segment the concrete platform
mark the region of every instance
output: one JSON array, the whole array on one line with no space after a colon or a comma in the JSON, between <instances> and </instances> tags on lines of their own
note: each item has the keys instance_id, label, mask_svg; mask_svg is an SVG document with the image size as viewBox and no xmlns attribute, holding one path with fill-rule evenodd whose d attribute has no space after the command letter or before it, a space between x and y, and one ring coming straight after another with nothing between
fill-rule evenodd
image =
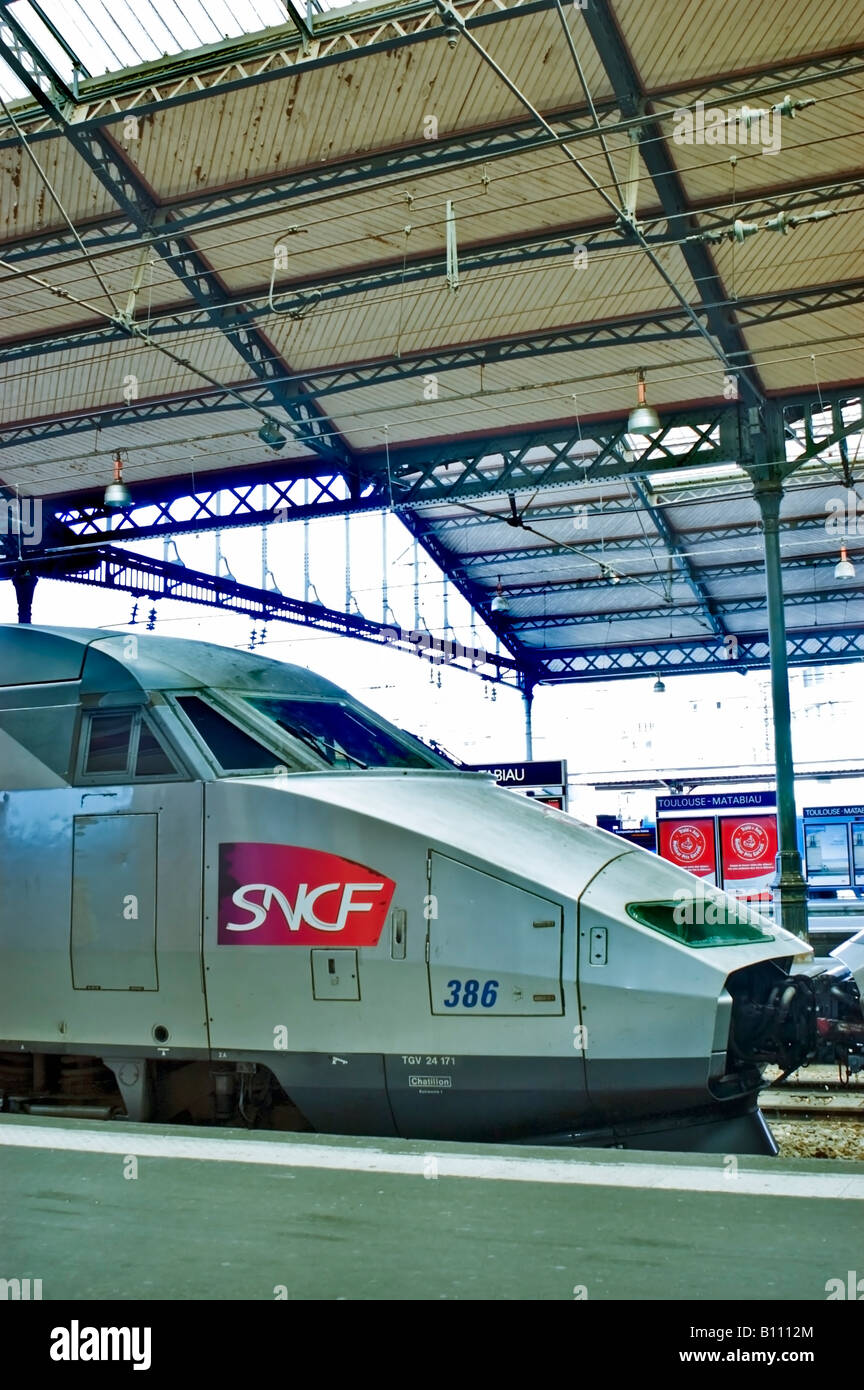
<instances>
[{"instance_id":1,"label":"concrete platform","mask_svg":"<svg viewBox=\"0 0 864 1390\"><path fill-rule=\"evenodd\" d=\"M100 1299L555 1300L653 1299L825 1300L826 1281L862 1267L864 1164L603 1151L421 1143L144 1126L5 1116L0 1117L0 1278L41 1278L44 1300Z\"/></svg>"}]
</instances>

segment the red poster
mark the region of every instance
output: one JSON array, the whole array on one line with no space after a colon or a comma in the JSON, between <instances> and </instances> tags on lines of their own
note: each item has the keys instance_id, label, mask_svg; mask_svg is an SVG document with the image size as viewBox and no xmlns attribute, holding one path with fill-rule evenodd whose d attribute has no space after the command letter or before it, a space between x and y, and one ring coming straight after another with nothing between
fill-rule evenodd
<instances>
[{"instance_id":1,"label":"red poster","mask_svg":"<svg viewBox=\"0 0 864 1390\"><path fill-rule=\"evenodd\" d=\"M716 865L713 817L685 820L658 820L659 850L661 857L680 867L685 868L697 876L714 878Z\"/></svg>"},{"instance_id":2,"label":"red poster","mask_svg":"<svg viewBox=\"0 0 864 1390\"><path fill-rule=\"evenodd\" d=\"M234 945L375 946L379 940L396 884L384 874L327 852L294 846L260 843L220 844L220 888L218 944Z\"/></svg>"},{"instance_id":3,"label":"red poster","mask_svg":"<svg viewBox=\"0 0 864 1390\"><path fill-rule=\"evenodd\" d=\"M723 887L741 897L767 899L771 896L770 885L775 873L775 860L777 852L777 824L775 815L743 815L720 818Z\"/></svg>"}]
</instances>

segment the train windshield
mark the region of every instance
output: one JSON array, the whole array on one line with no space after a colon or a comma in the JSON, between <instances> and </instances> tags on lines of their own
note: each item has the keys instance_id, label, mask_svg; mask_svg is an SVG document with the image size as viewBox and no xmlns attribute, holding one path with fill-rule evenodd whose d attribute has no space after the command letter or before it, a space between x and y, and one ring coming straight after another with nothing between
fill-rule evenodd
<instances>
[{"instance_id":1,"label":"train windshield","mask_svg":"<svg viewBox=\"0 0 864 1390\"><path fill-rule=\"evenodd\" d=\"M328 767L340 770L375 768L405 768L426 769L447 767L446 761L408 736L403 736L368 719L362 710L333 701L290 699L276 696L248 699L248 703L312 752Z\"/></svg>"}]
</instances>

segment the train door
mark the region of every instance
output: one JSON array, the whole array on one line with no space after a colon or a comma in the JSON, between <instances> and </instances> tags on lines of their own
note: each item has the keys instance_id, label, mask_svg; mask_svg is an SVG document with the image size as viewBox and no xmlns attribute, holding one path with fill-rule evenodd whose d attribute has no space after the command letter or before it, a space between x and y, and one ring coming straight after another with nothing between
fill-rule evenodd
<instances>
[{"instance_id":1,"label":"train door","mask_svg":"<svg viewBox=\"0 0 864 1390\"><path fill-rule=\"evenodd\" d=\"M159 812L140 812L136 814L80 814L73 817L73 867L70 953L73 985L76 990L157 991L157 877Z\"/></svg>"},{"instance_id":2,"label":"train door","mask_svg":"<svg viewBox=\"0 0 864 1390\"><path fill-rule=\"evenodd\" d=\"M563 1012L561 969L563 913L561 905L433 851L430 855L429 888L428 972L432 1014L446 1016L559 1015Z\"/></svg>"},{"instance_id":3,"label":"train door","mask_svg":"<svg viewBox=\"0 0 864 1390\"><path fill-rule=\"evenodd\" d=\"M536 1133L539 1139L566 1131L584 1103L584 1066L581 1051L574 1049L570 1013L578 1025L573 922L567 922L564 905L433 850L428 856L427 937L427 979L432 1027L423 1030L425 1037L435 1037L435 1045L388 1058L388 1092L398 1131L405 1136L504 1140ZM570 985L562 983L562 960L566 937Z\"/></svg>"}]
</instances>

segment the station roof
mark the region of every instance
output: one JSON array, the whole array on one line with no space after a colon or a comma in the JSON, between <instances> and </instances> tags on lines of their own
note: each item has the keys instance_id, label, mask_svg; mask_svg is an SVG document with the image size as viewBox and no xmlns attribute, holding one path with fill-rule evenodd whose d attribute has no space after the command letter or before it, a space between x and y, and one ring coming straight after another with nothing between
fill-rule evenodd
<instances>
[{"instance_id":1,"label":"station roof","mask_svg":"<svg viewBox=\"0 0 864 1390\"><path fill-rule=\"evenodd\" d=\"M211 38L210 8L192 3L167 39L147 12L108 0L101 49L77 12L47 0L0 4L0 54L9 73L0 115L0 371L3 381L0 477L8 488L47 500L81 543L140 535L134 513L104 520L99 501L118 449L134 499L162 509L164 531L195 528L169 512L173 500L204 490L325 477L316 511L392 505L519 660L539 662L545 679L629 671L628 650L763 636L765 623L759 515L749 474L751 430L772 415L775 461L787 475L782 544L789 633L864 631L862 583L835 579L838 533L825 529L826 504L854 495L861 440L864 165L864 34L848 0L731 0L720 7L679 0L486 0L276 8L269 0L228 10L221 41L184 51ZM640 368L662 426L640 437L626 429ZM287 437L276 453L258 438L267 418ZM490 609L499 580L510 609L504 621ZM854 531L845 538L851 560L864 546Z\"/></svg>"}]
</instances>

